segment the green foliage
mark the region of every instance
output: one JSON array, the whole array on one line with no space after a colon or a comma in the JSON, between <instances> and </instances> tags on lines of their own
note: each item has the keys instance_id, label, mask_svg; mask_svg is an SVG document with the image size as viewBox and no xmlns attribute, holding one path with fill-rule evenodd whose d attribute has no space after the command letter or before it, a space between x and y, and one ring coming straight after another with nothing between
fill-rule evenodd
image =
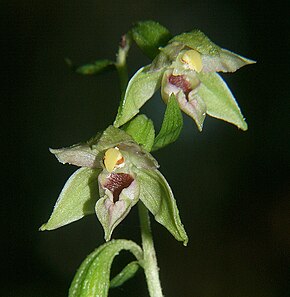
<instances>
[{"instance_id":1,"label":"green foliage","mask_svg":"<svg viewBox=\"0 0 290 297\"><path fill-rule=\"evenodd\" d=\"M105 59L101 60L98 60L92 63L83 65L78 67L76 67L75 72L82 75L96 75L115 68L114 63L115 62Z\"/></svg>"},{"instance_id":2,"label":"green foliage","mask_svg":"<svg viewBox=\"0 0 290 297\"><path fill-rule=\"evenodd\" d=\"M114 288L120 286L128 280L135 276L140 267L140 265L138 261L133 261L126 266L125 266L123 270L110 281L110 288Z\"/></svg>"},{"instance_id":3,"label":"green foliage","mask_svg":"<svg viewBox=\"0 0 290 297\"><path fill-rule=\"evenodd\" d=\"M163 176L158 170L147 170L143 170L138 172L137 179L140 185L140 199L144 204L149 211L154 215L156 221L158 222L168 229L169 232L174 236L176 240L183 241L183 245L187 245L188 239L187 235L182 224L179 216L179 212L171 189L165 178Z\"/></svg>"},{"instance_id":4,"label":"green foliage","mask_svg":"<svg viewBox=\"0 0 290 297\"><path fill-rule=\"evenodd\" d=\"M152 150L157 150L164 147L177 140L182 129L183 124L183 120L181 112L179 108L179 106L174 94L171 94L171 95L168 101L166 110L164 116L163 122L160 130L157 136L156 136Z\"/></svg>"},{"instance_id":5,"label":"green foliage","mask_svg":"<svg viewBox=\"0 0 290 297\"><path fill-rule=\"evenodd\" d=\"M69 178L60 194L60 195L54 207L53 213L47 223L42 225L40 229L41 231L48 230L52 230L68 224L77 220L81 219L83 216L94 213L94 207L97 200L99 196L98 191L98 184L96 183L97 177L100 172L99 169L82 168L78 170Z\"/></svg>"},{"instance_id":6,"label":"green foliage","mask_svg":"<svg viewBox=\"0 0 290 297\"><path fill-rule=\"evenodd\" d=\"M159 47L165 46L172 36L168 30L168 29L156 22L152 21L143 21L145 22L140 22L131 29L133 39L143 52L152 60L159 52Z\"/></svg>"},{"instance_id":7,"label":"green foliage","mask_svg":"<svg viewBox=\"0 0 290 297\"><path fill-rule=\"evenodd\" d=\"M135 256L138 261L142 261L142 251L140 247L132 241L124 240L114 240L102 245L88 256L81 265L76 274L69 290L69 297L91 297L93 296L104 297L108 296L108 293L110 285L110 271L113 260L118 255L120 251L124 250L128 250ZM120 280L124 282L132 276L132 271ZM115 280L114 282L118 284Z\"/></svg>"},{"instance_id":8,"label":"green foliage","mask_svg":"<svg viewBox=\"0 0 290 297\"><path fill-rule=\"evenodd\" d=\"M143 148L147 151L150 152L152 148L154 141L155 135L155 131L154 126L152 120L147 118L146 116L142 114L143 115L139 115L132 120L128 123L124 125L124 129L134 140L136 142Z\"/></svg>"},{"instance_id":9,"label":"green foliage","mask_svg":"<svg viewBox=\"0 0 290 297\"><path fill-rule=\"evenodd\" d=\"M221 77L216 73L208 73L204 74L199 72L198 76L202 83L198 91L198 93L202 98L206 104L207 108L207 114L213 117L226 121L235 125L239 128L243 130L247 130L247 124L244 119L242 114L236 101L228 87Z\"/></svg>"}]
</instances>

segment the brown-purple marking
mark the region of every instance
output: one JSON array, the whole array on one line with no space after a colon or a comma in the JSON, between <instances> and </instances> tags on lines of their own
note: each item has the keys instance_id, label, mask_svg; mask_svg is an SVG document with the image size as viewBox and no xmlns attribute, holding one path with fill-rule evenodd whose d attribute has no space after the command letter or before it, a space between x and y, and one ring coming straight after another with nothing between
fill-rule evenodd
<instances>
[{"instance_id":1,"label":"brown-purple marking","mask_svg":"<svg viewBox=\"0 0 290 297\"><path fill-rule=\"evenodd\" d=\"M118 201L119 200L119 196L122 190L130 186L134 179L130 174L122 173L111 173L108 178L104 186L104 188L105 188L111 191L113 195L113 201L114 203Z\"/></svg>"},{"instance_id":2,"label":"brown-purple marking","mask_svg":"<svg viewBox=\"0 0 290 297\"><path fill-rule=\"evenodd\" d=\"M184 75L176 75L176 76L171 74L169 77L169 83L176 86L177 87L181 89L184 93L186 97L187 99L188 97L188 95L192 90L190 83L185 79Z\"/></svg>"}]
</instances>

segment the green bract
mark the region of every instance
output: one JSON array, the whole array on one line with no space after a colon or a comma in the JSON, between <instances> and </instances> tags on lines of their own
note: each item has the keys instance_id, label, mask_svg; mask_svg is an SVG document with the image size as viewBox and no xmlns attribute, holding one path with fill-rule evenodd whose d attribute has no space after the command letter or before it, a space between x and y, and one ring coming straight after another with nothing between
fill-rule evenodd
<instances>
[{"instance_id":1,"label":"green bract","mask_svg":"<svg viewBox=\"0 0 290 297\"><path fill-rule=\"evenodd\" d=\"M144 21L138 23L132 29L132 36L134 40L141 49L149 58L153 59L159 52L159 46L165 46L172 36L168 30L168 29L156 22L152 21Z\"/></svg>"},{"instance_id":2,"label":"green bract","mask_svg":"<svg viewBox=\"0 0 290 297\"><path fill-rule=\"evenodd\" d=\"M40 230L52 230L77 220L88 214L95 212L105 231L105 239L109 241L114 228L126 217L130 210L140 199L155 217L157 221L167 228L177 240L187 243L187 236L180 220L176 203L171 190L165 179L157 169L158 164L151 154L142 148L123 130L110 126L102 134L85 143L66 148L55 150L51 150L61 163L67 163L83 167L71 176L65 185L58 199L51 216L47 223L42 226ZM143 125L148 119L143 117L136 120ZM134 122L129 130L134 131ZM148 132L153 128L150 124Z\"/></svg>"},{"instance_id":3,"label":"green bract","mask_svg":"<svg viewBox=\"0 0 290 297\"><path fill-rule=\"evenodd\" d=\"M74 278L69 290L69 297L90 296L95 296L104 297L108 296L109 287L117 287L132 277L133 277L142 262L143 255L140 247L132 241L126 240L113 240L104 244L94 251L85 259L79 268ZM110 271L113 260L122 250L128 250L135 256L138 261L134 261L130 263L112 280L110 285Z\"/></svg>"},{"instance_id":4,"label":"green bract","mask_svg":"<svg viewBox=\"0 0 290 297\"><path fill-rule=\"evenodd\" d=\"M127 91L115 121L114 125L118 127L124 124L137 114L139 110L153 95L161 83L161 92L164 102L167 103L171 94L174 94L178 102L180 109L190 116L196 123L199 130L202 130L206 114L231 123L243 130L247 130L247 125L235 99L225 82L214 72L233 72L244 66L255 62L220 47L213 43L208 37L198 30L193 31L176 36L169 41L168 45L160 49L160 53L156 56L151 65L140 69L132 78L129 83Z\"/></svg>"}]
</instances>

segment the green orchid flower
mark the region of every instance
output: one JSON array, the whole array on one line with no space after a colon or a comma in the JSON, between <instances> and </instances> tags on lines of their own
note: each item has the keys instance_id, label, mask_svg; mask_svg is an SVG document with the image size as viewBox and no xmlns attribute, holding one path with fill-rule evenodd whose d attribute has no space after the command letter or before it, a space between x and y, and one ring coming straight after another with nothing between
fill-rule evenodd
<instances>
[{"instance_id":1,"label":"green orchid flower","mask_svg":"<svg viewBox=\"0 0 290 297\"><path fill-rule=\"evenodd\" d=\"M167 182L158 169L159 165L152 155L138 145L125 131L109 126L103 133L85 143L79 144L66 148L50 150L62 164L67 163L81 167L68 179L55 205L51 216L46 224L42 225L41 230L52 230L80 219L86 215L95 213L105 232L105 241L110 240L113 231L116 227L128 214L133 206L140 200L154 216L156 220L167 228L177 240L182 241L186 244L188 239L180 219L179 214L173 194Z\"/></svg>"},{"instance_id":2,"label":"green orchid flower","mask_svg":"<svg viewBox=\"0 0 290 297\"><path fill-rule=\"evenodd\" d=\"M234 97L225 82L216 72L233 72L246 65L256 62L221 48L212 42L208 37L198 30L193 31L176 36L170 40L166 46L159 49L159 53L150 65L140 69L132 78L129 83L124 99L120 108L114 124L117 127L121 126L138 113L140 108L150 99L157 90L161 87L161 92L162 98L166 104L171 94L174 94L179 104L180 109L192 118L201 132L206 115L214 117L226 121L235 125L242 130L247 130L247 124Z\"/></svg>"}]
</instances>

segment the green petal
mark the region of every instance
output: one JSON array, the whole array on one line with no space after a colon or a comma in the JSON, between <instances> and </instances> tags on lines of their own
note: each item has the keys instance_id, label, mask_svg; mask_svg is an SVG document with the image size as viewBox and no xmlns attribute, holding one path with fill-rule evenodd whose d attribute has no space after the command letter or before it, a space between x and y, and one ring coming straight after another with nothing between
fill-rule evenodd
<instances>
[{"instance_id":1,"label":"green petal","mask_svg":"<svg viewBox=\"0 0 290 297\"><path fill-rule=\"evenodd\" d=\"M159 47L166 45L170 38L172 37L168 29L156 22L152 21L143 21L145 22L140 22L132 28L132 36L134 40L140 48L149 58L153 59L159 52Z\"/></svg>"},{"instance_id":2,"label":"green petal","mask_svg":"<svg viewBox=\"0 0 290 297\"><path fill-rule=\"evenodd\" d=\"M116 127L120 127L134 117L138 113L140 108L152 97L155 92L160 86L162 75L164 71L164 68L154 71L150 71L148 66L142 68L138 71L135 74L131 79L128 84L124 98L119 108L114 125Z\"/></svg>"},{"instance_id":3,"label":"green petal","mask_svg":"<svg viewBox=\"0 0 290 297\"><path fill-rule=\"evenodd\" d=\"M99 196L98 187L98 180L97 180L100 170L96 169L82 168L78 170L69 178L61 192L59 197L56 203L52 214L47 223L42 225L40 229L41 231L48 230L52 230L68 224L77 220L81 219L83 216L94 213L94 207L97 200Z\"/></svg>"},{"instance_id":4,"label":"green petal","mask_svg":"<svg viewBox=\"0 0 290 297\"><path fill-rule=\"evenodd\" d=\"M128 159L129 163L140 169L141 168L151 169L160 167L159 166L159 165L155 158L147 151L142 149L140 146L133 142L131 143L127 143L121 144L118 146L125 158L126 159Z\"/></svg>"},{"instance_id":5,"label":"green petal","mask_svg":"<svg viewBox=\"0 0 290 297\"><path fill-rule=\"evenodd\" d=\"M179 241L183 241L184 245L187 245L188 239L182 223L179 216L179 212L171 189L166 180L163 176L158 170L153 170L143 169L138 171L137 176L140 186L140 199L148 209L154 216L157 222L158 222L168 229L169 232Z\"/></svg>"},{"instance_id":6,"label":"green petal","mask_svg":"<svg viewBox=\"0 0 290 297\"><path fill-rule=\"evenodd\" d=\"M202 58L203 69L201 70L204 72L220 72L218 71L227 72L234 72L240 68L247 65L255 63L255 61L246 58L227 50L223 49L222 48L219 54L220 55L213 56L207 55L203 55Z\"/></svg>"},{"instance_id":7,"label":"green petal","mask_svg":"<svg viewBox=\"0 0 290 297\"><path fill-rule=\"evenodd\" d=\"M74 278L69 290L69 297L81 297L79 296L88 297L96 296L101 297L107 297L109 289L110 283L110 276L111 266L114 259L122 250L128 250L136 257L138 261L142 261L143 254L141 248L135 243L131 241L127 240L113 240L109 242L104 244L97 249L89 255L81 265L78 270Z\"/></svg>"},{"instance_id":8,"label":"green petal","mask_svg":"<svg viewBox=\"0 0 290 297\"><path fill-rule=\"evenodd\" d=\"M192 118L195 122L200 132L201 130L202 132L203 125L206 115L206 105L204 101L199 94L194 91L193 91L189 94L189 98L187 99L183 96L178 96L182 94L177 94L177 97L179 104L181 110Z\"/></svg>"},{"instance_id":9,"label":"green petal","mask_svg":"<svg viewBox=\"0 0 290 297\"><path fill-rule=\"evenodd\" d=\"M167 103L167 107L165 113L161 128L157 136L156 136L152 150L157 150L168 145L168 144L172 143L177 140L178 137L181 131L183 124L183 118L177 101L174 94L171 94L171 95Z\"/></svg>"},{"instance_id":10,"label":"green petal","mask_svg":"<svg viewBox=\"0 0 290 297\"><path fill-rule=\"evenodd\" d=\"M221 77L216 73L198 73L198 76L201 82L201 84L198 90L198 95L203 99L206 104L207 108L207 114L213 117L226 121L235 125L239 128L243 130L247 130L247 123L246 123L238 105L235 99L227 85Z\"/></svg>"},{"instance_id":11,"label":"green petal","mask_svg":"<svg viewBox=\"0 0 290 297\"><path fill-rule=\"evenodd\" d=\"M155 131L154 126L152 120L147 118L147 116L142 114L143 115L139 115L129 122L124 128L124 129L134 140L136 142L144 149L149 152L150 152L154 142L155 135Z\"/></svg>"}]
</instances>

